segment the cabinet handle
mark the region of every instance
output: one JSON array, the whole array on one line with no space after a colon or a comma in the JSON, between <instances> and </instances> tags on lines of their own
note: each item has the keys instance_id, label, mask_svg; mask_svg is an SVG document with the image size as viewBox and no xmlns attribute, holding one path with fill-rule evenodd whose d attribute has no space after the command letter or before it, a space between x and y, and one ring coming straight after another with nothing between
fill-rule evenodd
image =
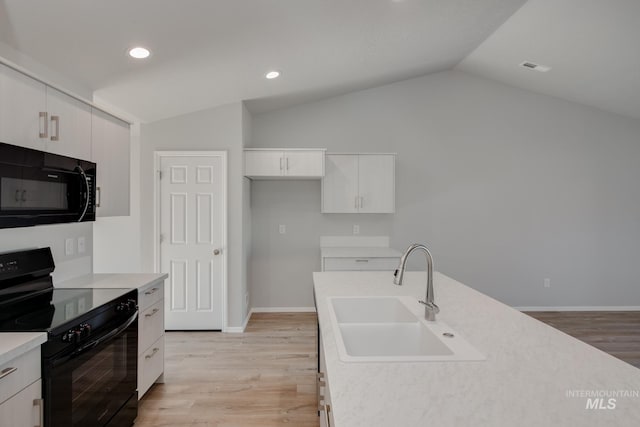
<instances>
[{"instance_id":1,"label":"cabinet handle","mask_svg":"<svg viewBox=\"0 0 640 427\"><path fill-rule=\"evenodd\" d=\"M20 202L21 201L21 197L20 196L21 192L20 190L16 190L15 195L15 200L16 202Z\"/></svg>"},{"instance_id":2,"label":"cabinet handle","mask_svg":"<svg viewBox=\"0 0 640 427\"><path fill-rule=\"evenodd\" d=\"M286 157L286 169L288 172L289 168L289 159L290 158Z\"/></svg>"},{"instance_id":3,"label":"cabinet handle","mask_svg":"<svg viewBox=\"0 0 640 427\"><path fill-rule=\"evenodd\" d=\"M150 359L155 356L155 355L159 350L159 348L154 348L151 354L145 356L146 361L147 360Z\"/></svg>"},{"instance_id":4,"label":"cabinet handle","mask_svg":"<svg viewBox=\"0 0 640 427\"><path fill-rule=\"evenodd\" d=\"M96 187L96 207L100 207L101 203L101 189L100 187Z\"/></svg>"},{"instance_id":5,"label":"cabinet handle","mask_svg":"<svg viewBox=\"0 0 640 427\"><path fill-rule=\"evenodd\" d=\"M278 160L280 161L279 165L280 163L280 171L283 171L283 159L282 157Z\"/></svg>"},{"instance_id":6,"label":"cabinet handle","mask_svg":"<svg viewBox=\"0 0 640 427\"><path fill-rule=\"evenodd\" d=\"M159 310L158 308L154 308L150 314L149 313L145 314L145 318L146 316L147 318L151 317L156 314L156 313L160 311Z\"/></svg>"},{"instance_id":7,"label":"cabinet handle","mask_svg":"<svg viewBox=\"0 0 640 427\"><path fill-rule=\"evenodd\" d=\"M39 112L40 124L39 138L48 138L48 113L46 112Z\"/></svg>"},{"instance_id":8,"label":"cabinet handle","mask_svg":"<svg viewBox=\"0 0 640 427\"><path fill-rule=\"evenodd\" d=\"M14 367L10 367L3 369L0 373L0 379L4 378L16 371L17 371L18 368Z\"/></svg>"},{"instance_id":9,"label":"cabinet handle","mask_svg":"<svg viewBox=\"0 0 640 427\"><path fill-rule=\"evenodd\" d=\"M43 399L34 399L33 402L33 406L37 406L38 408L38 412L39 416L38 423L33 427L43 427L44 411Z\"/></svg>"},{"instance_id":10,"label":"cabinet handle","mask_svg":"<svg viewBox=\"0 0 640 427\"><path fill-rule=\"evenodd\" d=\"M364 198L362 195L360 198L360 204L359 206L362 210L364 203Z\"/></svg>"},{"instance_id":11,"label":"cabinet handle","mask_svg":"<svg viewBox=\"0 0 640 427\"><path fill-rule=\"evenodd\" d=\"M360 263L367 263L370 261L367 259L356 259L355 262Z\"/></svg>"},{"instance_id":12,"label":"cabinet handle","mask_svg":"<svg viewBox=\"0 0 640 427\"><path fill-rule=\"evenodd\" d=\"M26 190L22 190L21 201L26 202L27 200L27 196L26 198L27 192Z\"/></svg>"},{"instance_id":13,"label":"cabinet handle","mask_svg":"<svg viewBox=\"0 0 640 427\"><path fill-rule=\"evenodd\" d=\"M55 134L52 135L50 139L52 141L59 141L59 125L60 121L59 116L53 115L51 117L51 122L55 123Z\"/></svg>"},{"instance_id":14,"label":"cabinet handle","mask_svg":"<svg viewBox=\"0 0 640 427\"><path fill-rule=\"evenodd\" d=\"M150 295L154 293L160 289L156 287L155 287L150 290L145 292L145 295Z\"/></svg>"}]
</instances>

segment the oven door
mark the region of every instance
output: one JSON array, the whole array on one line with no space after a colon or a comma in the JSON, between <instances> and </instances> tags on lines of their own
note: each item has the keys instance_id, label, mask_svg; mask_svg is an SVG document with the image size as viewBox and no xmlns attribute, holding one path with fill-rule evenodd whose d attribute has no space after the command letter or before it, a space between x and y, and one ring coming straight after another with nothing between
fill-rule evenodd
<instances>
[{"instance_id":1,"label":"oven door","mask_svg":"<svg viewBox=\"0 0 640 427\"><path fill-rule=\"evenodd\" d=\"M44 383L45 427L74 427L131 426L137 414L137 334L138 326L137 312L123 323L67 354L59 354L44 360Z\"/></svg>"},{"instance_id":2,"label":"oven door","mask_svg":"<svg viewBox=\"0 0 640 427\"><path fill-rule=\"evenodd\" d=\"M80 165L73 170L68 170L3 164L0 170L0 228L18 227L42 224L83 221L87 218L87 213L92 211L91 206L92 180Z\"/></svg>"}]
</instances>

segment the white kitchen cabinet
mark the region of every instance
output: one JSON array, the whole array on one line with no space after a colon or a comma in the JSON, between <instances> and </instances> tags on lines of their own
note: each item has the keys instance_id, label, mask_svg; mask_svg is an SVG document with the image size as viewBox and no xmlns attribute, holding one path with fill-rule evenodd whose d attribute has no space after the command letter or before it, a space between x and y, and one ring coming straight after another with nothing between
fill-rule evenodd
<instances>
[{"instance_id":1,"label":"white kitchen cabinet","mask_svg":"<svg viewBox=\"0 0 640 427\"><path fill-rule=\"evenodd\" d=\"M91 113L91 160L97 164L96 207L96 213L98 217L120 216L128 216L130 212L130 131L129 124L94 108Z\"/></svg>"},{"instance_id":2,"label":"white kitchen cabinet","mask_svg":"<svg viewBox=\"0 0 640 427\"><path fill-rule=\"evenodd\" d=\"M371 154L327 154L326 159L326 172L322 182L322 213L395 213L395 154Z\"/></svg>"},{"instance_id":3,"label":"white kitchen cabinet","mask_svg":"<svg viewBox=\"0 0 640 427\"><path fill-rule=\"evenodd\" d=\"M0 141L16 145L87 160L91 158L91 106L24 74L4 65L0 64Z\"/></svg>"},{"instance_id":4,"label":"white kitchen cabinet","mask_svg":"<svg viewBox=\"0 0 640 427\"><path fill-rule=\"evenodd\" d=\"M284 179L288 178L307 179L319 179L323 177L325 172L324 160L325 156L325 149L247 149L244 153L244 163L245 171L244 175L252 179Z\"/></svg>"},{"instance_id":5,"label":"white kitchen cabinet","mask_svg":"<svg viewBox=\"0 0 640 427\"><path fill-rule=\"evenodd\" d=\"M23 427L38 427L43 425L42 420L43 409L41 375L40 346L15 358L0 366L0 426Z\"/></svg>"},{"instance_id":6,"label":"white kitchen cabinet","mask_svg":"<svg viewBox=\"0 0 640 427\"><path fill-rule=\"evenodd\" d=\"M57 154L87 160L91 159L91 107L51 87L46 87L49 134L46 151Z\"/></svg>"},{"instance_id":7,"label":"white kitchen cabinet","mask_svg":"<svg viewBox=\"0 0 640 427\"><path fill-rule=\"evenodd\" d=\"M138 398L141 399L154 382L163 382L164 364L164 280L159 280L151 283L139 289L138 297L139 313L138 368Z\"/></svg>"},{"instance_id":8,"label":"white kitchen cabinet","mask_svg":"<svg viewBox=\"0 0 640 427\"><path fill-rule=\"evenodd\" d=\"M399 251L389 247L389 240L388 236L321 236L321 271L393 271L398 267L401 254Z\"/></svg>"},{"instance_id":9,"label":"white kitchen cabinet","mask_svg":"<svg viewBox=\"0 0 640 427\"><path fill-rule=\"evenodd\" d=\"M330 427L335 425L333 419L333 414L331 410L331 400L329 383L329 379L326 372L326 367L324 359L324 350L322 337L319 329L318 328L319 338L319 346L318 350L319 366L319 371L317 375L317 395L318 411L320 418L320 427Z\"/></svg>"},{"instance_id":10,"label":"white kitchen cabinet","mask_svg":"<svg viewBox=\"0 0 640 427\"><path fill-rule=\"evenodd\" d=\"M48 119L46 120L44 115L46 111L46 85L35 80L4 65L0 64L0 142L41 150L45 150L46 146L45 129L48 125Z\"/></svg>"}]
</instances>

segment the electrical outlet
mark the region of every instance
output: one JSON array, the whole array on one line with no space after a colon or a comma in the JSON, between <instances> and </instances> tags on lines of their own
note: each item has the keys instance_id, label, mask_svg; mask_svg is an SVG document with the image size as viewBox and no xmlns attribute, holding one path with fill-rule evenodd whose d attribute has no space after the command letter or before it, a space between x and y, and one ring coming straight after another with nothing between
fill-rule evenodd
<instances>
[{"instance_id":1,"label":"electrical outlet","mask_svg":"<svg viewBox=\"0 0 640 427\"><path fill-rule=\"evenodd\" d=\"M68 255L72 255L76 252L74 250L75 246L75 242L73 238L67 238L65 241L65 254Z\"/></svg>"},{"instance_id":2,"label":"electrical outlet","mask_svg":"<svg viewBox=\"0 0 640 427\"><path fill-rule=\"evenodd\" d=\"M286 234L286 225L282 224L280 224L279 227L279 234Z\"/></svg>"},{"instance_id":3,"label":"electrical outlet","mask_svg":"<svg viewBox=\"0 0 640 427\"><path fill-rule=\"evenodd\" d=\"M551 287L551 283L550 278L545 278L544 281L544 286L545 288L549 288Z\"/></svg>"},{"instance_id":4,"label":"electrical outlet","mask_svg":"<svg viewBox=\"0 0 640 427\"><path fill-rule=\"evenodd\" d=\"M353 225L353 233L354 235L358 235L360 232L360 230L359 225Z\"/></svg>"},{"instance_id":5,"label":"electrical outlet","mask_svg":"<svg viewBox=\"0 0 640 427\"><path fill-rule=\"evenodd\" d=\"M82 237L78 237L77 242L78 253L81 254L85 252L86 250L86 240L84 236L80 236Z\"/></svg>"}]
</instances>

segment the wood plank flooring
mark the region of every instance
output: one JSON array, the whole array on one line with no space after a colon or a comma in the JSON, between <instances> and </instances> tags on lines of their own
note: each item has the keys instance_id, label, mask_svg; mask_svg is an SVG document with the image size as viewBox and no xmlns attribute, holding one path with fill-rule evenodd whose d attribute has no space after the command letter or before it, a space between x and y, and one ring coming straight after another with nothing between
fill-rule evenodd
<instances>
[{"instance_id":1,"label":"wood plank flooring","mask_svg":"<svg viewBox=\"0 0 640 427\"><path fill-rule=\"evenodd\" d=\"M601 350L630 364L640 368L640 311L612 312L590 312L527 312L525 313Z\"/></svg>"},{"instance_id":2,"label":"wood plank flooring","mask_svg":"<svg viewBox=\"0 0 640 427\"><path fill-rule=\"evenodd\" d=\"M179 427L244 427L259 426L263 427L289 425L299 427L317 427L315 376L317 371L316 346L316 313L254 313L244 334L225 334L217 332L166 332L166 347L165 384L156 384L141 401L136 427L166 426Z\"/></svg>"}]
</instances>

